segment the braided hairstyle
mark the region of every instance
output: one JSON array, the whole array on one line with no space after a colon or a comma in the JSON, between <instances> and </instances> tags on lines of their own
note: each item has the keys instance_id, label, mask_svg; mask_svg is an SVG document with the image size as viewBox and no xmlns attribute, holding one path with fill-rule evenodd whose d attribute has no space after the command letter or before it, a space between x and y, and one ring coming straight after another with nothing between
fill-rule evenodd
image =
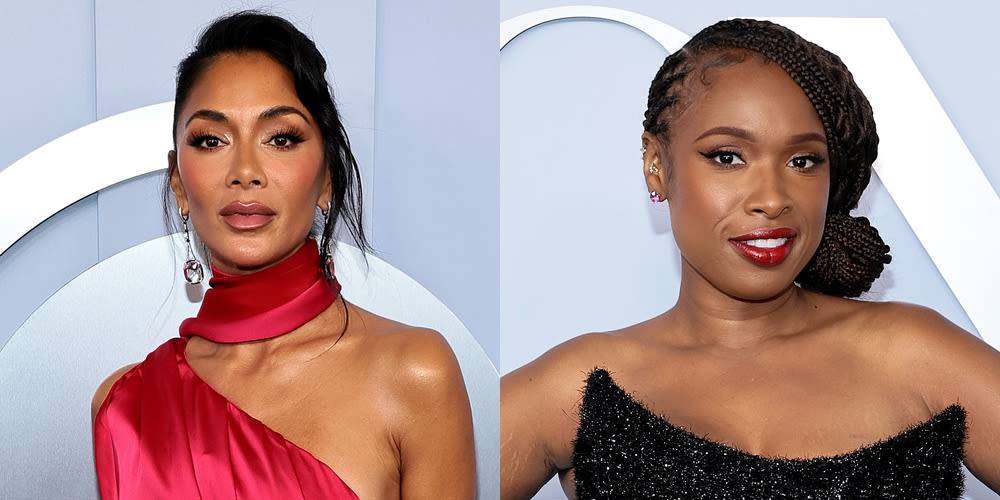
<instances>
[{"instance_id":1,"label":"braided hairstyle","mask_svg":"<svg viewBox=\"0 0 1000 500\"><path fill-rule=\"evenodd\" d=\"M742 61L748 52L776 63L799 85L814 107L824 128L830 158L831 182L824 232L817 251L795 280L803 287L834 296L855 297L868 290L891 259L889 249L867 218L850 216L849 212L856 207L863 191L870 181L871 167L877 156L878 137L870 104L839 57L804 39L785 27L765 21L737 19L717 23L696 34L683 48L667 57L652 81L643 126L665 146L669 144L670 125L686 108L691 98L689 75L697 71L704 82L704 72L712 67Z\"/></svg>"}]
</instances>

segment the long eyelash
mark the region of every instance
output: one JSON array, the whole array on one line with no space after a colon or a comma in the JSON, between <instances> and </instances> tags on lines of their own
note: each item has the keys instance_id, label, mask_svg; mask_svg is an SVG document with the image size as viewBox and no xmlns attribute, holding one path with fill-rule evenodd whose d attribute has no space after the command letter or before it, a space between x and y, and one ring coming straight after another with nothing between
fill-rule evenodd
<instances>
[{"instance_id":1,"label":"long eyelash","mask_svg":"<svg viewBox=\"0 0 1000 500\"><path fill-rule=\"evenodd\" d=\"M827 162L827 157L822 155L813 154L811 155L804 155L795 157L794 159L803 159L808 160L812 162L812 167L804 167L809 169L814 168Z\"/></svg>"},{"instance_id":2,"label":"long eyelash","mask_svg":"<svg viewBox=\"0 0 1000 500\"><path fill-rule=\"evenodd\" d=\"M288 127L290 128L282 129L272 134L268 140L268 143L275 138L280 137L284 137L290 140L293 144L297 144L302 142L305 140L305 136L296 128Z\"/></svg>"},{"instance_id":3,"label":"long eyelash","mask_svg":"<svg viewBox=\"0 0 1000 500\"><path fill-rule=\"evenodd\" d=\"M187 143L190 146L200 147L203 142L207 139L217 139L221 141L216 135L208 133L196 133L189 136Z\"/></svg>"},{"instance_id":4,"label":"long eyelash","mask_svg":"<svg viewBox=\"0 0 1000 500\"><path fill-rule=\"evenodd\" d=\"M705 152L699 152L705 159L711 160L718 165L724 168L728 168L740 166L740 164L725 164L716 160L720 155L727 154L731 155L743 161L742 155L736 151L725 149L718 149Z\"/></svg>"}]
</instances>

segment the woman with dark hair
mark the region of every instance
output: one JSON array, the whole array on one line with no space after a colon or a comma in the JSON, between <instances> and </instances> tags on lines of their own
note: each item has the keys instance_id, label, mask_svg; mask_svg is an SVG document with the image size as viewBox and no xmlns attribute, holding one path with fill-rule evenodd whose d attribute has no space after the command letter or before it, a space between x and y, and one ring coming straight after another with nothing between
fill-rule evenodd
<instances>
[{"instance_id":1,"label":"woman with dark hair","mask_svg":"<svg viewBox=\"0 0 1000 500\"><path fill-rule=\"evenodd\" d=\"M201 281L204 272L191 245L191 232L196 230L211 263L212 279L198 315L181 323L180 337L168 341L140 363L120 369L100 387L94 399L94 436L99 489L103 498L372 498L473 498L475 477L471 411L458 363L438 332L402 325L349 304L340 293L331 258L335 230L341 221L362 249L367 248L361 222L361 192L358 169L325 76L326 62L312 41L284 19L255 12L241 12L216 20L201 36L194 51L178 67L173 130L175 149L169 152L165 201L175 201L188 243L185 277L191 284ZM319 211L322 223L318 245L311 233Z\"/></svg>"},{"instance_id":2,"label":"woman with dark hair","mask_svg":"<svg viewBox=\"0 0 1000 500\"><path fill-rule=\"evenodd\" d=\"M563 344L501 379L501 498L528 498L557 472L569 497L580 499L865 498L960 498L963 487L962 463L994 490L1000 489L1000 353L932 311L913 305L850 300L868 290L890 260L888 249L866 218L850 216L868 182L879 145L871 107L841 59L777 24L736 19L707 27L664 61L650 88L642 141L643 172L652 202L669 202L672 230L682 257L678 303L662 315L618 331L582 335Z\"/></svg>"}]
</instances>

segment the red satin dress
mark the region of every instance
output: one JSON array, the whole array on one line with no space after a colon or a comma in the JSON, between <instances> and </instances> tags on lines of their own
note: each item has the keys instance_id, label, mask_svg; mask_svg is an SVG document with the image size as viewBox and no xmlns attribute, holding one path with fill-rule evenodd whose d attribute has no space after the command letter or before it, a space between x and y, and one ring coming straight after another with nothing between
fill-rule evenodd
<instances>
[{"instance_id":1,"label":"red satin dress","mask_svg":"<svg viewBox=\"0 0 1000 500\"><path fill-rule=\"evenodd\" d=\"M186 361L185 350L189 336L198 335L216 342L238 342L271 338L294 330L327 308L339 296L339 283L323 279L316 243L310 239L298 252L271 268L249 275L231 275L215 269L198 316L182 322L181 337L167 341L116 381L98 412L94 426L95 457L100 495L104 499L315 499L358 500L355 494L331 468L236 406L199 377Z\"/></svg>"}]
</instances>

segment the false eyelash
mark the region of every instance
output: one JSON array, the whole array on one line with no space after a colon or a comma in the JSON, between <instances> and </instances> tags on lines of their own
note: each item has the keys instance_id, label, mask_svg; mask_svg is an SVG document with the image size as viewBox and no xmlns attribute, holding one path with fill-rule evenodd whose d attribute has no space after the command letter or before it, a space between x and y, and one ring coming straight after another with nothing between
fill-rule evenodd
<instances>
[{"instance_id":1,"label":"false eyelash","mask_svg":"<svg viewBox=\"0 0 1000 500\"><path fill-rule=\"evenodd\" d=\"M804 159L812 162L812 165L809 167L793 167L791 168L803 169L807 170L812 169L827 162L829 160L826 156L818 154L807 154L793 157L789 162L793 161L797 159Z\"/></svg>"},{"instance_id":2,"label":"false eyelash","mask_svg":"<svg viewBox=\"0 0 1000 500\"><path fill-rule=\"evenodd\" d=\"M200 147L204 147L202 144L204 140L210 139L214 139L219 140L220 144L224 141L221 138L214 134L208 133L195 133L190 135L187 141L186 141L189 146Z\"/></svg>"},{"instance_id":3,"label":"false eyelash","mask_svg":"<svg viewBox=\"0 0 1000 500\"><path fill-rule=\"evenodd\" d=\"M305 136L297 129L290 126L289 128L281 129L276 132L271 134L267 142L271 141L278 137L284 137L290 140L291 143L296 144L303 142L305 140Z\"/></svg>"},{"instance_id":4,"label":"false eyelash","mask_svg":"<svg viewBox=\"0 0 1000 500\"><path fill-rule=\"evenodd\" d=\"M744 164L746 162L739 153L735 151L727 149L717 149L706 152L700 152L700 154L707 159L712 161L722 168L730 168L739 166ZM718 161L719 156L724 155L731 155L743 163L729 163L729 164Z\"/></svg>"}]
</instances>

